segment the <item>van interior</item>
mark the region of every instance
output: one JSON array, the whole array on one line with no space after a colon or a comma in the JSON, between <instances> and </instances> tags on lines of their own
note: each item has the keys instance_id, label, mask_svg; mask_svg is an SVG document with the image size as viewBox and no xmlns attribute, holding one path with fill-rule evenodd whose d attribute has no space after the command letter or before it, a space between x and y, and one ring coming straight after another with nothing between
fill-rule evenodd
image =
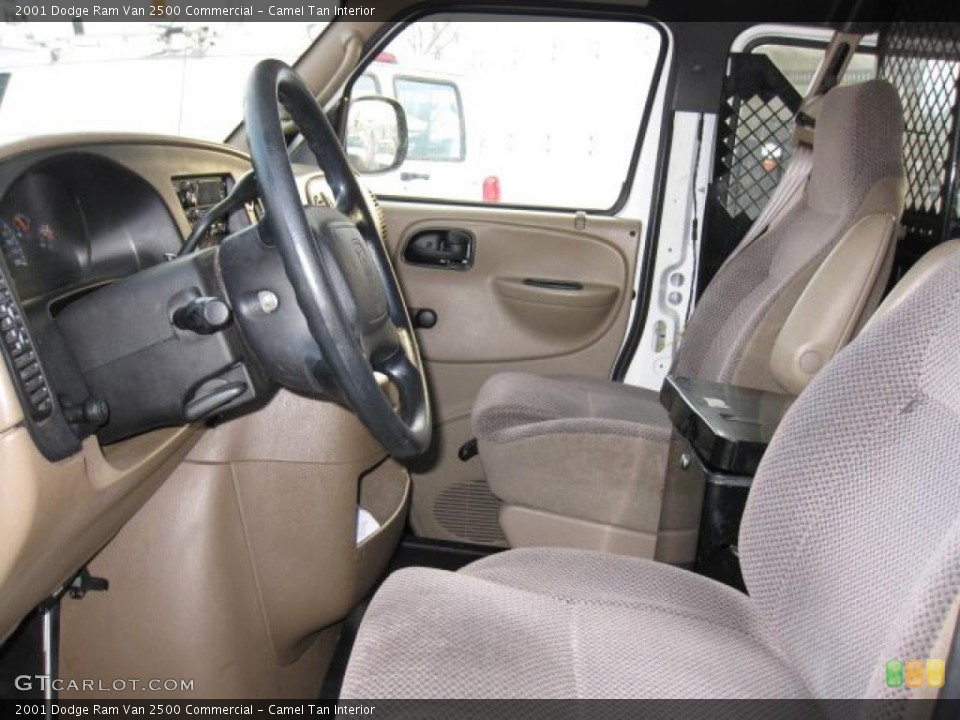
<instances>
[{"instance_id":1,"label":"van interior","mask_svg":"<svg viewBox=\"0 0 960 720\"><path fill-rule=\"evenodd\" d=\"M895 718L914 712L899 701L926 698L920 717L945 718L960 691L960 157L960 19L949 1L742 3L728 11L688 0L441 3L400 0L369 21L343 17L320 23L7 23L0 40L0 699L24 701L158 699L881 699Z\"/></svg>"}]
</instances>

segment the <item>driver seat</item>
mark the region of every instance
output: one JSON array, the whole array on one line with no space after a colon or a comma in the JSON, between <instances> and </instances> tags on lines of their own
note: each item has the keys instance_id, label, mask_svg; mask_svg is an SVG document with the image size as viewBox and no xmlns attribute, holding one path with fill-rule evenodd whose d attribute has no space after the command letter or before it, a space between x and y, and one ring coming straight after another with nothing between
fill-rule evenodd
<instances>
[{"instance_id":1,"label":"driver seat","mask_svg":"<svg viewBox=\"0 0 960 720\"><path fill-rule=\"evenodd\" d=\"M960 356L960 254L955 254L888 314L873 323L814 379L785 417L759 468L743 518L739 547L748 596L712 580L663 563L591 551L554 548L509 550L472 564L456 573L424 568L400 569L383 584L363 620L343 685L343 698L905 698L925 696L922 688L888 687L884 670L888 660L946 659L960 604Z\"/></svg>"}]
</instances>

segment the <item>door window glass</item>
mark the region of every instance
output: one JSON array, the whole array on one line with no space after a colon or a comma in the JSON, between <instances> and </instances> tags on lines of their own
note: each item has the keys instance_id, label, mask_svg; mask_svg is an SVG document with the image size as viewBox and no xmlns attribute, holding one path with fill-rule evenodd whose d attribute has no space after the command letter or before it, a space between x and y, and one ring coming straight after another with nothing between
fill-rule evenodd
<instances>
[{"instance_id":1,"label":"door window glass","mask_svg":"<svg viewBox=\"0 0 960 720\"><path fill-rule=\"evenodd\" d=\"M624 195L643 115L655 89L664 38L657 27L639 22L500 20L496 21L441 19L435 17L406 26L363 71L378 81L380 92L398 101L406 110L409 138L407 161L394 171L364 178L372 190L382 196L604 211L613 208Z\"/></svg>"}]
</instances>

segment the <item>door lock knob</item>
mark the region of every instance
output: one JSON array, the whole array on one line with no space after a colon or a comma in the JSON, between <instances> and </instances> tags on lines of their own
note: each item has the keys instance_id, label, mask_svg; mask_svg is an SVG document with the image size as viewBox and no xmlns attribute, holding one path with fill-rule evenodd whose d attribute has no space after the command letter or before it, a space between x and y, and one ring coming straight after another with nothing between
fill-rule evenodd
<instances>
[{"instance_id":1,"label":"door lock knob","mask_svg":"<svg viewBox=\"0 0 960 720\"><path fill-rule=\"evenodd\" d=\"M417 328L426 329L432 328L438 323L438 318L435 311L427 308L416 311L414 317L414 323Z\"/></svg>"}]
</instances>

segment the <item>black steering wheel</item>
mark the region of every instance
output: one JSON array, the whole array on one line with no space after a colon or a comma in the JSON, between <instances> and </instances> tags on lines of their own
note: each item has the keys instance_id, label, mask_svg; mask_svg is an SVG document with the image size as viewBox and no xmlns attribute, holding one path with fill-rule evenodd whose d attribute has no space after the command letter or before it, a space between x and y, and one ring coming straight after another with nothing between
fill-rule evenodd
<instances>
[{"instance_id":1,"label":"black steering wheel","mask_svg":"<svg viewBox=\"0 0 960 720\"><path fill-rule=\"evenodd\" d=\"M353 173L338 138L317 101L294 70L278 60L264 60L253 69L245 101L245 121L250 151L265 212L258 229L264 242L275 244L309 331L320 350L328 372L343 401L393 456L406 459L424 452L430 444L432 424L426 380L406 305L370 206ZM303 206L288 155L279 106L286 108L315 156L336 199L336 209Z\"/></svg>"}]
</instances>

